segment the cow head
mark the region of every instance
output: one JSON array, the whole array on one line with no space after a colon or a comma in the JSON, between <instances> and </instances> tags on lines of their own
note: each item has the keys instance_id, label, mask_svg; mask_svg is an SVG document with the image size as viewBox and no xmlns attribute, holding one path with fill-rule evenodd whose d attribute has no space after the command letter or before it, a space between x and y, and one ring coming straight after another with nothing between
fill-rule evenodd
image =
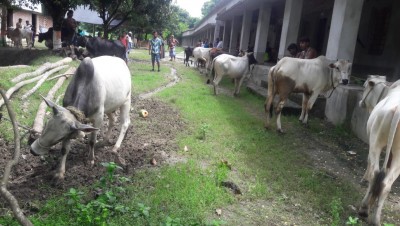
<instances>
[{"instance_id":1,"label":"cow head","mask_svg":"<svg viewBox=\"0 0 400 226\"><path fill-rule=\"evenodd\" d=\"M258 64L258 61L255 59L254 54L253 52L249 53L246 54L248 59L249 65L249 66L254 64Z\"/></svg>"},{"instance_id":2,"label":"cow head","mask_svg":"<svg viewBox=\"0 0 400 226\"><path fill-rule=\"evenodd\" d=\"M347 85L349 81L349 77L351 70L352 63L351 63L347 60L338 60L338 61L329 65L330 68L334 70L334 74L336 74L335 78L343 83L345 85ZM340 75L337 75L338 74Z\"/></svg>"},{"instance_id":3,"label":"cow head","mask_svg":"<svg viewBox=\"0 0 400 226\"><path fill-rule=\"evenodd\" d=\"M80 123L75 116L67 109L62 107L43 97L47 105L52 108L53 114L52 118L50 118L45 127L42 134L31 146L31 153L35 155L42 155L47 154L50 148L54 145L64 140L71 139L79 138L84 136L84 132L91 132L98 129L88 125Z\"/></svg>"},{"instance_id":4,"label":"cow head","mask_svg":"<svg viewBox=\"0 0 400 226\"><path fill-rule=\"evenodd\" d=\"M366 108L370 113L383 96L384 91L387 86L386 81L386 77L384 76L374 76L370 78L364 83L364 90L361 101L359 102L359 106L363 108Z\"/></svg>"}]
</instances>

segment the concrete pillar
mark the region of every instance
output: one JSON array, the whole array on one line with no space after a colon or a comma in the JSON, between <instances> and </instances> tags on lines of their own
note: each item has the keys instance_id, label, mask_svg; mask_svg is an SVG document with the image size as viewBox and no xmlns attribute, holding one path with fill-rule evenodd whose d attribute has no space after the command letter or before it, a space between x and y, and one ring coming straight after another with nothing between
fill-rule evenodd
<instances>
[{"instance_id":1,"label":"concrete pillar","mask_svg":"<svg viewBox=\"0 0 400 226\"><path fill-rule=\"evenodd\" d=\"M221 38L220 39L223 37L219 37L220 30L222 25L223 25L223 22L219 20L216 20L216 24L214 30L213 42L213 45L215 41L217 38Z\"/></svg>"},{"instance_id":2,"label":"concrete pillar","mask_svg":"<svg viewBox=\"0 0 400 226\"><path fill-rule=\"evenodd\" d=\"M303 3L303 0L286 0L284 14L283 22L279 48L278 54L278 58L280 59L284 57L287 50L286 50L290 43L297 43L299 27L300 25L301 16Z\"/></svg>"},{"instance_id":3,"label":"concrete pillar","mask_svg":"<svg viewBox=\"0 0 400 226\"><path fill-rule=\"evenodd\" d=\"M334 60L339 59L344 59L349 60L353 62L354 55L357 37L361 15L364 0L335 0L334 5L332 16L332 20L330 28L329 36L326 55L328 59Z\"/></svg>"},{"instance_id":4,"label":"concrete pillar","mask_svg":"<svg viewBox=\"0 0 400 226\"><path fill-rule=\"evenodd\" d=\"M265 53L268 35L270 21L271 11L271 5L267 3L263 3L263 4L259 10L259 13L257 25L256 36L254 52L256 58L258 62L259 63L263 63L263 57Z\"/></svg>"},{"instance_id":5,"label":"concrete pillar","mask_svg":"<svg viewBox=\"0 0 400 226\"><path fill-rule=\"evenodd\" d=\"M249 10L246 10L244 13L242 23L241 33L240 44L240 50L242 50L246 51L248 48L250 35L251 23L252 15L253 11Z\"/></svg>"},{"instance_id":6,"label":"concrete pillar","mask_svg":"<svg viewBox=\"0 0 400 226\"><path fill-rule=\"evenodd\" d=\"M231 33L230 31L232 26L230 25L232 25L232 21L228 21L230 20L226 21L225 21L223 37L223 48L224 50L228 50L229 49L230 37L230 33Z\"/></svg>"},{"instance_id":7,"label":"concrete pillar","mask_svg":"<svg viewBox=\"0 0 400 226\"><path fill-rule=\"evenodd\" d=\"M229 53L234 53L236 52L236 48L238 45L237 41L237 37L240 31L240 27L241 28L239 25L241 21L240 20L240 16L234 16L232 22L230 37Z\"/></svg>"}]
</instances>

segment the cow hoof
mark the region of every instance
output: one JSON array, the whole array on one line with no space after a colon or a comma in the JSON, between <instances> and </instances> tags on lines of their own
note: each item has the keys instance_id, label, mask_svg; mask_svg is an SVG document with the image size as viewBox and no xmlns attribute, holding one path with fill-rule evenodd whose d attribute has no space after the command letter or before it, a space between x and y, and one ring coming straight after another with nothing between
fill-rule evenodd
<instances>
[{"instance_id":1,"label":"cow hoof","mask_svg":"<svg viewBox=\"0 0 400 226\"><path fill-rule=\"evenodd\" d=\"M285 132L281 129L277 129L277 132L280 134L284 134Z\"/></svg>"}]
</instances>

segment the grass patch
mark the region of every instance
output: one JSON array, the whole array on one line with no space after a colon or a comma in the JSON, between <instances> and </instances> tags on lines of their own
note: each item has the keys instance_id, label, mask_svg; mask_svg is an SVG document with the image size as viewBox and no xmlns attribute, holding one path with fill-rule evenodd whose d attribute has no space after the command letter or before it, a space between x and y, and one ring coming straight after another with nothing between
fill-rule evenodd
<instances>
[{"instance_id":1,"label":"grass patch","mask_svg":"<svg viewBox=\"0 0 400 226\"><path fill-rule=\"evenodd\" d=\"M212 87L204 84L204 78L194 68L187 68L179 61L171 63L177 70L182 79L178 84L157 94L157 97L179 109L187 125L187 130L182 132L176 140L182 151L184 146L190 148L188 152L176 151L187 159L187 163L163 166L157 169L145 169L137 172L130 178L131 182L123 188L127 191L121 200L122 204L130 209L126 214L112 215L107 219L107 225L166 225L174 221L177 225L208 225L217 219L214 213L216 208L237 209L243 214L246 220L239 220L237 215L222 215L222 219L227 221L227 225L245 225L252 224L265 225L270 222L279 225L295 223L301 225L342 225L347 219L343 214L349 206L359 202L361 195L355 187L343 179L330 177L323 171L313 168L309 157L297 151L298 147L304 140L296 134L308 132L297 121L297 116L282 116L282 123L290 132L282 136L271 130L267 131L263 129L263 99L253 95L243 87L239 98L223 95L214 96ZM134 61L129 66L132 72L132 80L135 94L149 91L168 81L161 75L170 71L162 62L162 72L158 74L150 71L151 67L147 50L135 50L130 54ZM77 221L69 208L65 197L53 197L41 208L40 212L30 218L38 225L75 225ZM235 197L226 189L219 185L221 181L231 181L239 186L243 194ZM312 119L310 136L324 129L319 119ZM264 210L255 204L253 209L247 208L241 203L268 203ZM229 79L225 79L219 85L233 91L233 86ZM83 187L78 189L90 191L94 187ZM340 136L344 134L330 131L323 131ZM220 162L230 163L231 170ZM9 222L6 217L0 223Z\"/></svg>"}]
</instances>

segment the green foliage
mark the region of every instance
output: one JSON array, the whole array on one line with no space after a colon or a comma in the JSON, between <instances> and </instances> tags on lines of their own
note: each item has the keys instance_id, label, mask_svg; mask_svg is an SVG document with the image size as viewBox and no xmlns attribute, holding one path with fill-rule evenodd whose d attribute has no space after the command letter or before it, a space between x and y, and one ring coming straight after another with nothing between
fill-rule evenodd
<instances>
[{"instance_id":1,"label":"green foliage","mask_svg":"<svg viewBox=\"0 0 400 226\"><path fill-rule=\"evenodd\" d=\"M355 217L354 218L351 216L349 216L348 221L347 219L346 225L358 225L359 223L359 218Z\"/></svg>"},{"instance_id":2,"label":"green foliage","mask_svg":"<svg viewBox=\"0 0 400 226\"><path fill-rule=\"evenodd\" d=\"M201 10L203 17L204 17L210 13L211 11L220 0L210 0L206 2L205 2L202 7Z\"/></svg>"},{"instance_id":3,"label":"green foliage","mask_svg":"<svg viewBox=\"0 0 400 226\"><path fill-rule=\"evenodd\" d=\"M202 123L200 128L199 130L199 134L198 138L201 140L205 140L206 138L206 136L209 131L210 125L206 123Z\"/></svg>"},{"instance_id":4,"label":"green foliage","mask_svg":"<svg viewBox=\"0 0 400 226\"><path fill-rule=\"evenodd\" d=\"M343 210L342 203L340 198L334 197L330 204L331 211L330 209L332 221L331 224L333 226L341 225L341 220L340 216Z\"/></svg>"},{"instance_id":5,"label":"green foliage","mask_svg":"<svg viewBox=\"0 0 400 226\"><path fill-rule=\"evenodd\" d=\"M72 188L64 195L69 198L67 203L71 208L74 216L78 225L99 225L103 226L107 224L108 219L112 216L129 212L130 208L125 206L120 203L120 199L125 190L125 189L117 185L128 180L115 174L116 170L122 168L113 162L103 163L102 164L106 169L106 175L100 179L100 187L96 189L97 193L97 197L85 203L83 199L85 193Z\"/></svg>"}]
</instances>

